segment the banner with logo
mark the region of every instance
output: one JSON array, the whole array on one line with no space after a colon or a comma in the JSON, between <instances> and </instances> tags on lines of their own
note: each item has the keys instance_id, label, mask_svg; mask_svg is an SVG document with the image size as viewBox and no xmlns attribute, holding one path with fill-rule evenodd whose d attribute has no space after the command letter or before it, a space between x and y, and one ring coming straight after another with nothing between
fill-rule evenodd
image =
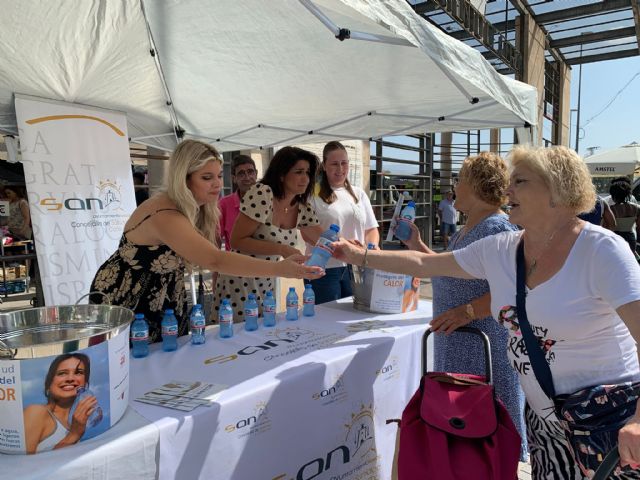
<instances>
[{"instance_id":1,"label":"banner with logo","mask_svg":"<svg viewBox=\"0 0 640 480\"><path fill-rule=\"evenodd\" d=\"M16 95L16 111L34 238L46 305L72 304L81 296L88 293L92 279L99 266L116 250L126 221L135 208L135 200L125 113L20 95Z\"/></svg>"}]
</instances>

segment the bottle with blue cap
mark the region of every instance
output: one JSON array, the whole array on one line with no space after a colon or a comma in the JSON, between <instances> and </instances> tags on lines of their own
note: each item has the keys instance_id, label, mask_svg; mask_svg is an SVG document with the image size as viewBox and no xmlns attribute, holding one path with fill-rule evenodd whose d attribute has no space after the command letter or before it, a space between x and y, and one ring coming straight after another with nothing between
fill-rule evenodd
<instances>
[{"instance_id":1,"label":"bottle with blue cap","mask_svg":"<svg viewBox=\"0 0 640 480\"><path fill-rule=\"evenodd\" d=\"M135 358L142 358L147 356L149 352L149 347L148 343L149 339L149 327L144 315L145 314L139 313L135 315L134 323L132 323L131 330L132 356Z\"/></svg>"},{"instance_id":2,"label":"bottle with blue cap","mask_svg":"<svg viewBox=\"0 0 640 480\"><path fill-rule=\"evenodd\" d=\"M247 299L244 303L243 307L245 320L245 331L254 331L258 329L258 304L254 293L250 293Z\"/></svg>"},{"instance_id":3,"label":"bottle with blue cap","mask_svg":"<svg viewBox=\"0 0 640 480\"><path fill-rule=\"evenodd\" d=\"M191 339L191 343L195 345L205 344L205 332L206 322L204 314L202 309L202 305L197 304L193 306L192 311L190 317Z\"/></svg>"},{"instance_id":4,"label":"bottle with blue cap","mask_svg":"<svg viewBox=\"0 0 640 480\"><path fill-rule=\"evenodd\" d=\"M219 311L219 336L222 338L229 338L233 337L234 332L233 327L233 311L229 300L230 299L226 298L222 300L221 305Z\"/></svg>"},{"instance_id":5,"label":"bottle with blue cap","mask_svg":"<svg viewBox=\"0 0 640 480\"><path fill-rule=\"evenodd\" d=\"M272 327L276 325L276 302L274 297L272 291L267 291L263 303L263 325L266 327Z\"/></svg>"},{"instance_id":6,"label":"bottle with blue cap","mask_svg":"<svg viewBox=\"0 0 640 480\"><path fill-rule=\"evenodd\" d=\"M298 320L298 296L296 292L294 287L290 287L286 297L286 312L285 316L286 320L293 321Z\"/></svg>"},{"instance_id":7,"label":"bottle with blue cap","mask_svg":"<svg viewBox=\"0 0 640 480\"><path fill-rule=\"evenodd\" d=\"M166 309L161 323L162 345L162 349L168 352L177 350L178 323L176 318L173 309Z\"/></svg>"},{"instance_id":8,"label":"bottle with blue cap","mask_svg":"<svg viewBox=\"0 0 640 480\"><path fill-rule=\"evenodd\" d=\"M397 220L397 224L395 232L395 236L400 240L404 241L408 240L411 236L411 229L410 225L414 222L416 216L415 205L415 201L409 201L406 207L402 211L398 219Z\"/></svg>"},{"instance_id":9,"label":"bottle with blue cap","mask_svg":"<svg viewBox=\"0 0 640 480\"><path fill-rule=\"evenodd\" d=\"M303 316L315 316L315 294L311 284L305 284L305 289L303 293Z\"/></svg>"},{"instance_id":10,"label":"bottle with blue cap","mask_svg":"<svg viewBox=\"0 0 640 480\"><path fill-rule=\"evenodd\" d=\"M338 234L340 230L339 226L335 224L331 224L329 228L321 234L313 248L311 256L305 265L312 266L317 266L325 268L328 261L332 256L334 250L331 246L332 243L338 240Z\"/></svg>"}]
</instances>

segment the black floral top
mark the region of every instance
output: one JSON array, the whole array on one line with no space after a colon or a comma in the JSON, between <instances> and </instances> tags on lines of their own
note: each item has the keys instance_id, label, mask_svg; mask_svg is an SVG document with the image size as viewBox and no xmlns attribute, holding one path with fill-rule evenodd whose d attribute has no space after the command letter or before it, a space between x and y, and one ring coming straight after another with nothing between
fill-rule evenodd
<instances>
[{"instance_id":1,"label":"black floral top","mask_svg":"<svg viewBox=\"0 0 640 480\"><path fill-rule=\"evenodd\" d=\"M160 209L146 217L136 225L123 233L118 249L114 253L98 270L93 280L90 291L98 291L107 295L91 295L90 304L110 304L126 307L137 313L143 313L149 325L150 341L154 342L161 341L161 321L165 309L173 309L178 322L178 335L188 334L188 319L184 281L185 261L166 245L151 246L133 244L127 239L126 235L156 213L172 209Z\"/></svg>"}]
</instances>

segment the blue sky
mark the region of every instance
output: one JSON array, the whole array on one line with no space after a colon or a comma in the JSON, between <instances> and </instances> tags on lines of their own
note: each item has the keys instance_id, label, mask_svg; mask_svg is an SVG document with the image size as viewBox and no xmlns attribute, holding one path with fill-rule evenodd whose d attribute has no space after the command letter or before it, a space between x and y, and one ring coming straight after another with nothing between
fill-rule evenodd
<instances>
[{"instance_id":1,"label":"blue sky","mask_svg":"<svg viewBox=\"0 0 640 480\"><path fill-rule=\"evenodd\" d=\"M581 131L579 146L580 154L585 156L588 147L600 147L596 152L613 149L635 141L640 143L640 56L587 64L583 65L582 78L581 111L580 117ZM577 108L579 66L575 66L572 71L571 94L571 109ZM573 111L571 119L571 147L575 149L575 133L576 113ZM591 121L589 120L603 110L612 99L613 101L610 106ZM615 96L631 79L630 84L613 100Z\"/></svg>"}]
</instances>

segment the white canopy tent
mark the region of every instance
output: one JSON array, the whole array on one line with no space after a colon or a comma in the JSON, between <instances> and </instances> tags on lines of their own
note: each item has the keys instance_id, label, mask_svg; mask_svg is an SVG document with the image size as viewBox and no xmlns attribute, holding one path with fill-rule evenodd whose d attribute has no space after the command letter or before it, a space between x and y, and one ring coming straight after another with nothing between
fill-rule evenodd
<instances>
[{"instance_id":1,"label":"white canopy tent","mask_svg":"<svg viewBox=\"0 0 640 480\"><path fill-rule=\"evenodd\" d=\"M593 155L584 159L590 171L593 176L602 176L613 177L633 175L635 171L640 165L640 144L634 143Z\"/></svg>"},{"instance_id":2,"label":"white canopy tent","mask_svg":"<svg viewBox=\"0 0 640 480\"><path fill-rule=\"evenodd\" d=\"M537 124L536 89L498 74L479 52L447 36L418 16L404 0L176 0L156 1L130 0L22 1L0 0L0 131L17 134L13 101L14 92L123 111L128 115L128 131L134 141L171 150L183 131L185 136L210 141L221 151L274 146L279 144L319 142L334 139L370 139L388 135L504 127L522 130Z\"/></svg>"}]
</instances>

